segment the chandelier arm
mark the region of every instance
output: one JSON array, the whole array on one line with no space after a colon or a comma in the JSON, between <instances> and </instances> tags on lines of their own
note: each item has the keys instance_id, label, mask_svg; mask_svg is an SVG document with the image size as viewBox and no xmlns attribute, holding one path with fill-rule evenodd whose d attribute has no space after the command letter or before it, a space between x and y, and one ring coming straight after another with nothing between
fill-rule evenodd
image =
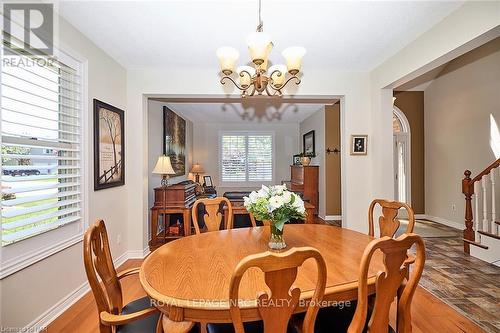
<instances>
[{"instance_id":1,"label":"chandelier arm","mask_svg":"<svg viewBox=\"0 0 500 333\"><path fill-rule=\"evenodd\" d=\"M240 71L239 75L240 77L244 77L244 74L247 74L251 80L253 77L250 72L246 71L248 70L243 70L241 71Z\"/></svg>"},{"instance_id":2,"label":"chandelier arm","mask_svg":"<svg viewBox=\"0 0 500 333\"><path fill-rule=\"evenodd\" d=\"M266 85L266 86L265 90L268 96L274 96L274 92L273 94L269 89L269 88L271 85L270 84Z\"/></svg>"},{"instance_id":3,"label":"chandelier arm","mask_svg":"<svg viewBox=\"0 0 500 333\"><path fill-rule=\"evenodd\" d=\"M296 76L292 76L282 85L279 88L275 86L273 82L271 82L271 85L274 90L280 90L284 88L291 80L295 79L296 81L296 85L299 85L301 82L300 78L299 78Z\"/></svg>"},{"instance_id":4,"label":"chandelier arm","mask_svg":"<svg viewBox=\"0 0 500 333\"><path fill-rule=\"evenodd\" d=\"M228 76L223 76L225 77L221 78L220 83L224 85L225 84L225 80L227 79L231 81L239 90L244 91L248 88L244 88L238 85L232 78Z\"/></svg>"}]
</instances>

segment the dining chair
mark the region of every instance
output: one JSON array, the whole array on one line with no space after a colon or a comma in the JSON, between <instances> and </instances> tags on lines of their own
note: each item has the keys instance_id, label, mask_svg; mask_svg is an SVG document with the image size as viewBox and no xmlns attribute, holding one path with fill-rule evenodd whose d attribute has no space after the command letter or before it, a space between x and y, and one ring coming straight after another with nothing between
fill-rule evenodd
<instances>
[{"instance_id":1,"label":"dining chair","mask_svg":"<svg viewBox=\"0 0 500 333\"><path fill-rule=\"evenodd\" d=\"M160 313L156 308L151 306L149 297L144 297L123 305L123 296L120 280L131 275L139 273L139 268L133 268L117 273L112 260L106 228L103 220L98 220L96 223L89 227L84 236L83 257L86 274L97 305L99 320L99 333L109 333L113 332L120 333L152 333L157 331L162 324L159 319ZM99 277L102 281L102 287L99 281Z\"/></svg>"},{"instance_id":2,"label":"dining chair","mask_svg":"<svg viewBox=\"0 0 500 333\"><path fill-rule=\"evenodd\" d=\"M425 258L425 246L422 238L418 234L408 233L394 239L388 236L373 240L365 249L362 258L360 267L357 302L354 313L353 307L341 309L337 308L330 308L320 311L316 323L316 333L331 332L332 327L338 328L337 332L359 333L363 332L376 333L385 333L389 332L406 333L412 333L411 320L411 305L414 294L424 268ZM369 306L368 285L368 273L372 257L379 250L383 255L384 271L380 271L376 276L375 289L376 294L372 305ZM391 304L397 296L399 292L400 294L397 304L396 330L389 325L389 315ZM411 273L407 279L409 269L407 251L416 244L416 254Z\"/></svg>"},{"instance_id":3,"label":"dining chair","mask_svg":"<svg viewBox=\"0 0 500 333\"><path fill-rule=\"evenodd\" d=\"M200 235L201 231L200 225L198 219L198 207L200 204L204 204L205 213L203 216L204 225L207 231L216 231L220 230L220 227L223 220L223 217L221 205L226 205L228 209L227 210L228 217L227 220L227 225L223 226L227 229L233 229L233 212L231 202L227 198L223 197L218 197L214 198L205 198L196 200L192 208L192 216L196 233Z\"/></svg>"},{"instance_id":4,"label":"dining chair","mask_svg":"<svg viewBox=\"0 0 500 333\"><path fill-rule=\"evenodd\" d=\"M325 291L327 270L325 261L319 251L311 247L299 247L281 253L267 252L250 255L242 259L237 266L230 281L229 290L229 302L232 324L208 324L208 333L232 332L239 333L259 332L270 333L282 333L294 331L290 323L290 319L299 302L301 292L299 288L292 286L296 279L299 267L309 258L313 258L316 262L318 274L315 290L307 309L302 328L302 333L314 333L315 318L319 309L318 305L322 301ZM262 320L257 322L243 323L239 305L245 300L239 300L239 291L242 278L246 271L255 267L259 269L264 273L264 280L271 293L263 291L258 294L258 310Z\"/></svg>"},{"instance_id":5,"label":"dining chair","mask_svg":"<svg viewBox=\"0 0 500 333\"><path fill-rule=\"evenodd\" d=\"M400 225L400 221L397 217L400 209L406 209L408 216L408 224L405 233L412 233L415 225L415 218L413 210L408 204L400 202L381 199L374 199L369 207L368 215L369 225L369 235L374 237L374 208L379 204L382 210L382 215L378 218L380 234L379 237L388 236L392 238L396 233Z\"/></svg>"}]
</instances>

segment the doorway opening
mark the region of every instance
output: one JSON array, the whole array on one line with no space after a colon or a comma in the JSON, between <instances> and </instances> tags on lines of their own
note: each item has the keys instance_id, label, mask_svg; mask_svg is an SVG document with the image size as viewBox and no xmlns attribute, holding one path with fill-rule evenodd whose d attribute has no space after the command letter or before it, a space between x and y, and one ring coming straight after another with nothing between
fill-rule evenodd
<instances>
[{"instance_id":1,"label":"doorway opening","mask_svg":"<svg viewBox=\"0 0 500 333\"><path fill-rule=\"evenodd\" d=\"M405 115L398 107L394 106L393 109L393 127L394 171L395 187L394 191L396 200L411 205L411 134L409 122Z\"/></svg>"}]
</instances>

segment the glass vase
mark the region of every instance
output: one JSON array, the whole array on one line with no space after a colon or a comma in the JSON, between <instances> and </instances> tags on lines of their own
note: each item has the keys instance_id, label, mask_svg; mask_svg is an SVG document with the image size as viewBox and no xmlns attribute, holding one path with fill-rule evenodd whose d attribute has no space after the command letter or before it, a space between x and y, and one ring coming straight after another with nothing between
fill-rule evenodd
<instances>
[{"instance_id":1,"label":"glass vase","mask_svg":"<svg viewBox=\"0 0 500 333\"><path fill-rule=\"evenodd\" d=\"M285 248L286 244L284 240L283 235L284 228L280 230L274 226L276 225L272 221L270 224L270 237L268 245L269 248L275 250L280 250Z\"/></svg>"}]
</instances>

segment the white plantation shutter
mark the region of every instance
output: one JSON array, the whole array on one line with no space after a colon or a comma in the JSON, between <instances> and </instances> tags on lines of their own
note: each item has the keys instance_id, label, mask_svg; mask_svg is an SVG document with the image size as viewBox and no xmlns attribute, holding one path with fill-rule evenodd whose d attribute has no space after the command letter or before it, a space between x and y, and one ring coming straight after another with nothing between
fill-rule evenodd
<instances>
[{"instance_id":1,"label":"white plantation shutter","mask_svg":"<svg viewBox=\"0 0 500 333\"><path fill-rule=\"evenodd\" d=\"M248 174L248 181L272 181L273 171L273 150L272 135L248 135Z\"/></svg>"},{"instance_id":2,"label":"white plantation shutter","mask_svg":"<svg viewBox=\"0 0 500 333\"><path fill-rule=\"evenodd\" d=\"M58 62L46 63L42 66L9 66L2 63L1 72L1 144L2 150L1 173L1 234L2 246L10 244L59 227L63 225L81 220L82 212L82 89L80 66L77 62L68 58L68 63ZM24 62L29 63L30 55L19 55Z\"/></svg>"},{"instance_id":3,"label":"white plantation shutter","mask_svg":"<svg viewBox=\"0 0 500 333\"><path fill-rule=\"evenodd\" d=\"M238 133L230 132L221 134L221 178L223 182L273 182L273 134L268 133L242 132Z\"/></svg>"},{"instance_id":4,"label":"white plantation shutter","mask_svg":"<svg viewBox=\"0 0 500 333\"><path fill-rule=\"evenodd\" d=\"M222 156L221 160L222 172L221 171L222 181L226 182L237 181L246 181L246 137L243 135L223 135L221 140L222 148Z\"/></svg>"}]
</instances>

